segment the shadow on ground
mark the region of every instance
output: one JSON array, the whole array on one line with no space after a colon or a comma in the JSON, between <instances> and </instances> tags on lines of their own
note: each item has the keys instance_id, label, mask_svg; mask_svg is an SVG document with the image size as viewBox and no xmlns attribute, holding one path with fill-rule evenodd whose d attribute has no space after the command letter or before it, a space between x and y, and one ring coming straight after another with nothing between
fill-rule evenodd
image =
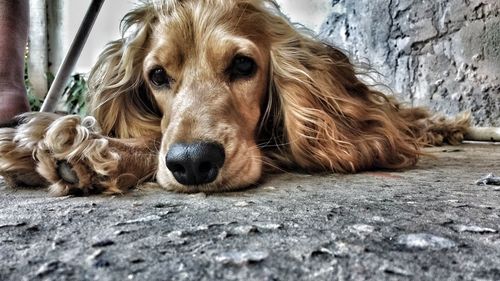
<instances>
[{"instance_id":1,"label":"shadow on ground","mask_svg":"<svg viewBox=\"0 0 500 281\"><path fill-rule=\"evenodd\" d=\"M468 144L457 147L432 148L437 158L424 158L415 169L401 172L370 172L352 175L327 175L315 176L288 174L272 176L258 187L244 192L209 195L199 194L189 195L172 193L160 190L140 190L124 196L96 196L84 198L72 197L54 198L39 190L11 190L1 184L0 193L0 280L308 280L500 280L500 189L495 186L478 186L474 182L490 172L500 174L500 145Z\"/></svg>"}]
</instances>

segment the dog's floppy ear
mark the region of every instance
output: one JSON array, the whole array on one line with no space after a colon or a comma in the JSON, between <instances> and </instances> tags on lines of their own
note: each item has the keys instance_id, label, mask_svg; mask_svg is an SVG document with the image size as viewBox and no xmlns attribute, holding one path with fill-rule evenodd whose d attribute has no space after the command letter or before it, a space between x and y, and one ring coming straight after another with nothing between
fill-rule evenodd
<instances>
[{"instance_id":1,"label":"dog's floppy ear","mask_svg":"<svg viewBox=\"0 0 500 281\"><path fill-rule=\"evenodd\" d=\"M402 110L394 100L376 91L370 89L358 79L355 69L347 57L340 51L304 32L300 32L286 21L275 17L270 28L271 44L271 81L269 100L272 104L265 112L281 135L281 148L277 155L271 155L285 165L297 165L307 170L326 170L340 172L352 172L376 167L393 168L406 167L415 163L419 155L418 142L414 137L408 121L402 115Z\"/></svg>"},{"instance_id":2,"label":"dog's floppy ear","mask_svg":"<svg viewBox=\"0 0 500 281\"><path fill-rule=\"evenodd\" d=\"M121 138L135 137L158 134L160 133L160 116L152 98L144 82L142 72L142 64L146 53L147 43L152 31L152 27L157 20L153 5L149 4L139 8L127 14L122 21L122 38L108 44L100 56L89 77L89 113L97 119L102 128L104 134Z\"/></svg>"}]
</instances>

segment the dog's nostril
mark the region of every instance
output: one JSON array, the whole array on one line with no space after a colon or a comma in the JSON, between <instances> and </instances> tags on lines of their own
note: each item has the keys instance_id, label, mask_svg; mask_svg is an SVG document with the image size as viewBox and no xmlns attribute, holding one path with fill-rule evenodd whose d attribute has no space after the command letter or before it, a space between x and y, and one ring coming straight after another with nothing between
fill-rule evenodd
<instances>
[{"instance_id":1,"label":"dog's nostril","mask_svg":"<svg viewBox=\"0 0 500 281\"><path fill-rule=\"evenodd\" d=\"M212 164L208 162L202 162L199 167L198 170L201 174L208 174L213 168Z\"/></svg>"},{"instance_id":2,"label":"dog's nostril","mask_svg":"<svg viewBox=\"0 0 500 281\"><path fill-rule=\"evenodd\" d=\"M179 164L175 164L170 168L169 168L172 172L179 173L186 173L186 169L181 165Z\"/></svg>"},{"instance_id":3,"label":"dog's nostril","mask_svg":"<svg viewBox=\"0 0 500 281\"><path fill-rule=\"evenodd\" d=\"M181 143L175 143L170 147L166 157L166 165L167 167L178 182L184 185L198 185L211 183L218 177L219 169L223 166L225 159L225 155L224 148L219 143L203 142L198 142L189 144Z\"/></svg>"}]
</instances>

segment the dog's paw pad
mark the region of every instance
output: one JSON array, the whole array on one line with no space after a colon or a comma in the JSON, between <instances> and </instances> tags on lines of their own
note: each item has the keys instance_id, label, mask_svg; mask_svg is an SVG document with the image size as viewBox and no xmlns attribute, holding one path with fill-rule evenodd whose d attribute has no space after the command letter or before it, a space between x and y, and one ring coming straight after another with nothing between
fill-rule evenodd
<instances>
[{"instance_id":1,"label":"dog's paw pad","mask_svg":"<svg viewBox=\"0 0 500 281\"><path fill-rule=\"evenodd\" d=\"M77 175L70 164L66 161L58 161L57 166L57 173L61 179L70 184L77 184L79 183L79 179Z\"/></svg>"}]
</instances>

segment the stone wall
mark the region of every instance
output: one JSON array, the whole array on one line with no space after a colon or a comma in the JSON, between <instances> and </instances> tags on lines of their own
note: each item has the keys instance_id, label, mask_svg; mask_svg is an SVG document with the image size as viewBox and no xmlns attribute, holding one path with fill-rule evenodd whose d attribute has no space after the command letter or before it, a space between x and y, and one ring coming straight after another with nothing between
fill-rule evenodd
<instances>
[{"instance_id":1,"label":"stone wall","mask_svg":"<svg viewBox=\"0 0 500 281\"><path fill-rule=\"evenodd\" d=\"M390 87L400 98L413 105L427 105L435 110L452 115L465 110L472 111L475 125L500 126L500 2L495 0L331 0L333 10L322 26L320 35L335 45L349 52L354 57L361 61L369 60L371 66L382 74L382 82Z\"/></svg>"}]
</instances>

